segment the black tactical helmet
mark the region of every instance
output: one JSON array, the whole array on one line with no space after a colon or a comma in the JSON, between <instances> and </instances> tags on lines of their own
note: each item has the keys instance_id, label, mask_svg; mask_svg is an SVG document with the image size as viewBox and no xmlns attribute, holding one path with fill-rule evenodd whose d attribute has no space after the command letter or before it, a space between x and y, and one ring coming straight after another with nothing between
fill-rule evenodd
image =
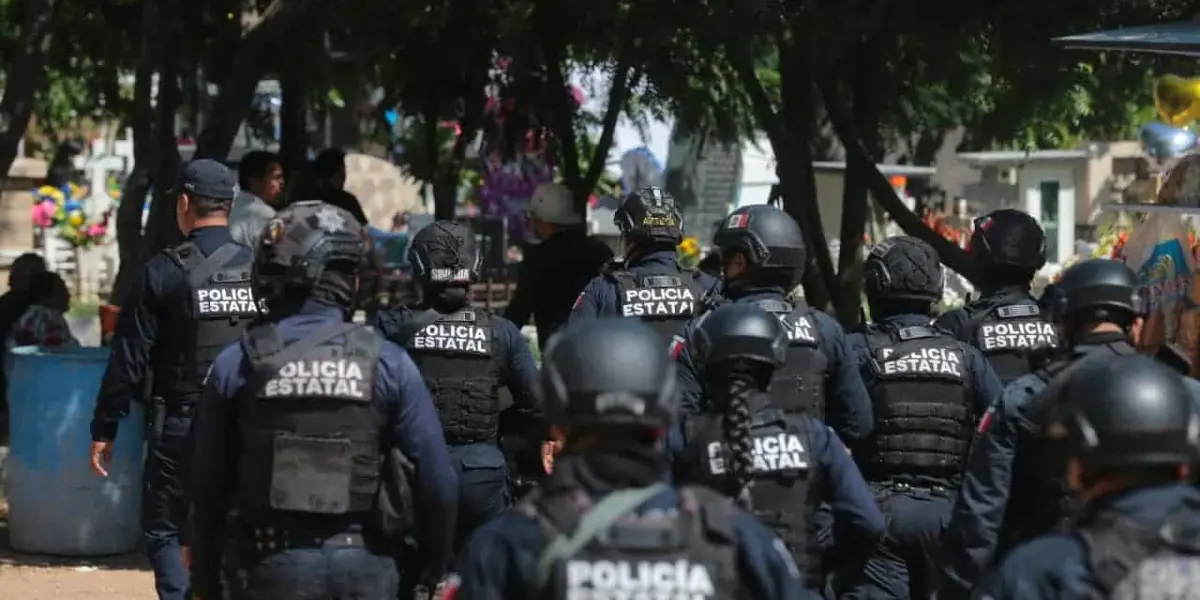
<instances>
[{"instance_id":1,"label":"black tactical helmet","mask_svg":"<svg viewBox=\"0 0 1200 600\"><path fill-rule=\"evenodd\" d=\"M944 288L944 273L937 252L927 243L912 236L898 236L879 242L872 247L864 265L865 274L864 291L870 299L901 299L936 302L941 299Z\"/></svg>"},{"instance_id":2,"label":"black tactical helmet","mask_svg":"<svg viewBox=\"0 0 1200 600\"><path fill-rule=\"evenodd\" d=\"M540 385L550 424L567 426L588 425L619 425L649 428L668 427L674 419L677 399L674 364L661 336L648 326L636 319L598 319L565 328L551 338L543 358Z\"/></svg>"},{"instance_id":3,"label":"black tactical helmet","mask_svg":"<svg viewBox=\"0 0 1200 600\"><path fill-rule=\"evenodd\" d=\"M1181 375L1149 356L1131 355L1099 359L1093 364L1086 365L1073 375L1067 384L1065 405L1052 419L1048 431L1052 436L1065 437L1069 442L1074 456L1090 469L1120 466L1178 465L1189 463L1195 458L1200 435L1200 420L1191 395Z\"/></svg>"},{"instance_id":4,"label":"black tactical helmet","mask_svg":"<svg viewBox=\"0 0 1200 600\"><path fill-rule=\"evenodd\" d=\"M1040 269L1046 262L1046 241L1045 232L1033 217L1022 211L1011 209L1001 209L976 219L968 247L970 254L976 258L984 268L1007 267L1032 271Z\"/></svg>"},{"instance_id":5,"label":"black tactical helmet","mask_svg":"<svg viewBox=\"0 0 1200 600\"><path fill-rule=\"evenodd\" d=\"M706 313L692 335L691 350L693 357L705 372L713 372L713 368L724 365L733 368L748 367L777 368L785 363L788 343L787 333L779 318L753 303L730 303Z\"/></svg>"},{"instance_id":6,"label":"black tactical helmet","mask_svg":"<svg viewBox=\"0 0 1200 600\"><path fill-rule=\"evenodd\" d=\"M1071 266L1063 274L1054 291L1058 304L1051 314L1063 321L1081 316L1130 325L1140 309L1137 277L1123 262L1106 259L1089 259Z\"/></svg>"},{"instance_id":7,"label":"black tactical helmet","mask_svg":"<svg viewBox=\"0 0 1200 600\"><path fill-rule=\"evenodd\" d=\"M713 243L721 252L740 251L745 253L750 264L757 267L794 269L799 277L806 265L807 257L805 240L799 226L791 216L777 208L765 205L754 205L737 209L724 219L714 237Z\"/></svg>"},{"instance_id":8,"label":"black tactical helmet","mask_svg":"<svg viewBox=\"0 0 1200 600\"><path fill-rule=\"evenodd\" d=\"M470 284L477 277L482 256L478 250L475 235L469 226L459 222L446 220L438 220L420 229L414 236L408 252L408 259L413 268L413 276L425 283L446 284Z\"/></svg>"},{"instance_id":9,"label":"black tactical helmet","mask_svg":"<svg viewBox=\"0 0 1200 600\"><path fill-rule=\"evenodd\" d=\"M326 274L332 272L358 275L360 280L377 275L377 257L372 239L367 228L360 224L349 211L316 200L295 202L279 212L264 228L255 256L253 280L259 298L281 298L292 289L312 289L331 283Z\"/></svg>"},{"instance_id":10,"label":"black tactical helmet","mask_svg":"<svg viewBox=\"0 0 1200 600\"><path fill-rule=\"evenodd\" d=\"M677 244L682 241L683 233L682 220L674 199L670 194L657 187L644 187L626 196L614 214L614 224L622 234L638 239L667 244Z\"/></svg>"}]
</instances>

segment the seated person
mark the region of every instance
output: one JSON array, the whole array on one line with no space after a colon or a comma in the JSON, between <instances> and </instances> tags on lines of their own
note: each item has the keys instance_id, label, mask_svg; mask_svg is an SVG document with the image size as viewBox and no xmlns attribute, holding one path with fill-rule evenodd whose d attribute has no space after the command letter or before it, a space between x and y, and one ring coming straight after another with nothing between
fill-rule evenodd
<instances>
[{"instance_id":1,"label":"seated person","mask_svg":"<svg viewBox=\"0 0 1200 600\"><path fill-rule=\"evenodd\" d=\"M70 305L70 293L64 281L57 273L44 272L33 275L30 282L29 293L30 304L12 326L5 342L6 351L15 347L35 345L50 348L65 348L78 347L80 344L71 331L65 317Z\"/></svg>"}]
</instances>

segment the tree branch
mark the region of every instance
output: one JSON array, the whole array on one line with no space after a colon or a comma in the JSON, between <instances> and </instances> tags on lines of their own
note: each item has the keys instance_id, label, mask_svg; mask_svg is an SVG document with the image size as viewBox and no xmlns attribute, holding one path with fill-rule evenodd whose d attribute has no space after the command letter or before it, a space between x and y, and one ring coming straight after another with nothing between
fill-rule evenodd
<instances>
[{"instance_id":1,"label":"tree branch","mask_svg":"<svg viewBox=\"0 0 1200 600\"><path fill-rule=\"evenodd\" d=\"M588 168L582 183L587 193L591 191L599 180L606 165L608 156L614 139L616 125L623 111L630 92L630 68L627 57L628 52L622 52L614 71L607 104L602 123L602 131L589 162ZM583 199L586 203L586 192Z\"/></svg>"},{"instance_id":2,"label":"tree branch","mask_svg":"<svg viewBox=\"0 0 1200 600\"><path fill-rule=\"evenodd\" d=\"M238 131L251 104L260 78L266 67L266 56L271 48L281 41L294 24L314 4L309 0L274 0L264 13L262 19L249 28L234 54L236 59L220 86L220 92L213 105L204 128L199 134L194 158L213 158L224 160L228 155Z\"/></svg>"},{"instance_id":3,"label":"tree branch","mask_svg":"<svg viewBox=\"0 0 1200 600\"><path fill-rule=\"evenodd\" d=\"M936 251L944 264L976 285L981 281L975 265L966 252L927 226L918 215L908 209L886 178L875 165L863 143L854 123L841 106L834 103L825 107L834 130L845 149L848 160L864 161L866 168L865 174L867 186L875 200L896 222L904 232L929 243Z\"/></svg>"}]
</instances>

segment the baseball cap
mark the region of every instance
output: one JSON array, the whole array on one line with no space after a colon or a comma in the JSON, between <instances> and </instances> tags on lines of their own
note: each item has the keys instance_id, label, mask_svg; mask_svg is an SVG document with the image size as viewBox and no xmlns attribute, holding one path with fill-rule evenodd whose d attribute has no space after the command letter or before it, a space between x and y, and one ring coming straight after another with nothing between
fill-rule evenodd
<instances>
[{"instance_id":1,"label":"baseball cap","mask_svg":"<svg viewBox=\"0 0 1200 600\"><path fill-rule=\"evenodd\" d=\"M217 200L231 200L236 196L237 179L234 173L227 167L218 161L210 159L197 159L184 164L181 174L179 192Z\"/></svg>"},{"instance_id":2,"label":"baseball cap","mask_svg":"<svg viewBox=\"0 0 1200 600\"><path fill-rule=\"evenodd\" d=\"M536 189L526 209L527 214L537 219L548 223L560 225L577 225L583 223L584 219L575 209L573 196L570 190L564 185L553 183L542 183Z\"/></svg>"}]
</instances>

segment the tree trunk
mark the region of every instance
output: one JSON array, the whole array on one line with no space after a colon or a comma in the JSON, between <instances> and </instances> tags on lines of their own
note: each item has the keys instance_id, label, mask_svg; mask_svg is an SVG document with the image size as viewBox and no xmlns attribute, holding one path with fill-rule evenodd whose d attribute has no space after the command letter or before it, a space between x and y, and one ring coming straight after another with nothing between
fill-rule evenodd
<instances>
[{"instance_id":1,"label":"tree trunk","mask_svg":"<svg viewBox=\"0 0 1200 600\"><path fill-rule=\"evenodd\" d=\"M5 181L31 117L35 98L46 84L46 63L52 40L53 28L58 2L54 0L31 0L25 3L26 19L20 30L21 38L11 45L16 56L11 57L4 82L3 98L0 102L0 184Z\"/></svg>"},{"instance_id":2,"label":"tree trunk","mask_svg":"<svg viewBox=\"0 0 1200 600\"><path fill-rule=\"evenodd\" d=\"M547 39L544 43L542 52L547 76L548 97L554 142L558 149L559 167L565 184L575 195L582 186L582 176L580 172L578 142L575 130L575 113L576 109L569 82L564 72L565 65L565 48L556 40Z\"/></svg>"},{"instance_id":3,"label":"tree trunk","mask_svg":"<svg viewBox=\"0 0 1200 600\"><path fill-rule=\"evenodd\" d=\"M152 103L152 81L156 65L163 56L156 46L158 39L157 32L161 25L157 3L146 1L143 5L139 56L135 72L134 93L129 120L133 136L134 165L123 187L121 201L116 214L117 241L120 262L108 303L120 306L140 272L143 260L143 215L146 197L151 191L157 145L155 135L155 113Z\"/></svg>"},{"instance_id":4,"label":"tree trunk","mask_svg":"<svg viewBox=\"0 0 1200 600\"><path fill-rule=\"evenodd\" d=\"M214 158L224 161L228 156L234 140L252 102L259 81L266 67L271 51L278 48L296 22L312 4L311 0L276 0L263 12L261 20L244 35L234 55L236 59L221 82L219 93L206 120L205 126L198 136L194 158Z\"/></svg>"},{"instance_id":5,"label":"tree trunk","mask_svg":"<svg viewBox=\"0 0 1200 600\"><path fill-rule=\"evenodd\" d=\"M806 298L810 305L826 310L839 306L843 300L837 296L836 275L819 208L811 142L817 136L814 120L816 101L812 68L805 58L797 56L794 49L789 50L785 47L781 73L782 118L786 128L785 138L787 147L782 159L777 151L777 177L784 191L784 208L796 220L805 236L816 272L811 268L805 270L803 282Z\"/></svg>"},{"instance_id":6,"label":"tree trunk","mask_svg":"<svg viewBox=\"0 0 1200 600\"><path fill-rule=\"evenodd\" d=\"M158 93L155 106L155 158L153 180L153 195L150 212L143 240L145 258L164 248L178 243L182 238L176 219L176 201L170 192L177 186L180 163L175 125L182 98L179 80L183 71L182 42L186 30L182 18L183 0L157 0L162 25L160 29Z\"/></svg>"},{"instance_id":7,"label":"tree trunk","mask_svg":"<svg viewBox=\"0 0 1200 600\"><path fill-rule=\"evenodd\" d=\"M280 135L279 155L285 178L289 199L295 190L308 157L309 140L308 131L308 102L310 83L302 71L303 66L292 59L285 64L281 80Z\"/></svg>"},{"instance_id":8,"label":"tree trunk","mask_svg":"<svg viewBox=\"0 0 1200 600\"><path fill-rule=\"evenodd\" d=\"M794 142L792 137L796 132L789 127L793 121L784 118L775 110L755 71L753 61L741 48L731 44L726 47L731 65L748 94L757 120L770 142L777 164L776 173L783 196L784 209L796 220L805 236L811 250L817 243L802 206L816 203L815 178L812 173L811 152L805 143ZM830 287L823 274L816 251L812 251L801 279L807 303L818 308L827 307L831 304ZM805 96L796 94L795 72L781 72L781 77L789 83L791 95L784 96L786 111L795 111L803 108L786 101L804 100ZM824 239L818 214L815 222L822 244ZM812 117L811 93L808 93L808 118ZM824 252L826 263L831 263L827 243ZM805 82L811 87L811 79ZM809 129L811 125L801 128Z\"/></svg>"},{"instance_id":9,"label":"tree trunk","mask_svg":"<svg viewBox=\"0 0 1200 600\"><path fill-rule=\"evenodd\" d=\"M877 92L881 64L875 51L877 44L873 41L868 41L857 49L852 60L852 75L849 87L853 118L866 146L870 151L869 161L864 162L859 154L848 154L844 176L843 210L841 224L836 296L845 300L836 307L839 321L847 328L856 326L862 317L861 304L863 277L863 240L869 215L869 192L866 173L879 158L879 96ZM841 102L835 75L829 72L822 75L822 93L826 105Z\"/></svg>"}]
</instances>

